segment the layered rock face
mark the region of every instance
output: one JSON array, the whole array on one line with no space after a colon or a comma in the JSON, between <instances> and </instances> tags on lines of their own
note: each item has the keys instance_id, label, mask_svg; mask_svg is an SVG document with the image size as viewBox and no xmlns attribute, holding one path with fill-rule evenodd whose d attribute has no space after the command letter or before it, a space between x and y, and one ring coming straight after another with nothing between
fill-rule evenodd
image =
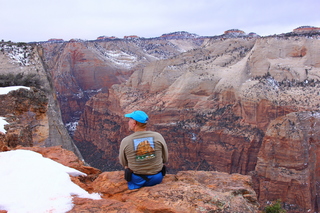
<instances>
[{"instance_id":1,"label":"layered rock face","mask_svg":"<svg viewBox=\"0 0 320 213\"><path fill-rule=\"evenodd\" d=\"M295 205L286 206L290 211L303 212L307 209L313 212L319 212L318 203L318 197L319 189L318 185L320 176L319 169L319 154L320 124L319 126L320 116L319 112L303 111L305 112L294 112L278 118L271 122L265 136L258 156L258 160L255 173L254 178L258 182L256 191L260 194L260 201L264 202L271 200L279 199Z\"/></svg>"},{"instance_id":2,"label":"layered rock face","mask_svg":"<svg viewBox=\"0 0 320 213\"><path fill-rule=\"evenodd\" d=\"M78 153L62 124L57 99L62 107L62 114L65 124L80 120L73 137L87 163L102 170L122 170L117 158L120 140L130 133L123 115L137 109L146 111L150 115L149 129L160 132L167 141L170 153L169 173L178 173L167 176L178 179L184 170L205 170L252 175L256 192L262 207L271 200L281 199L290 212L317 212L319 204L318 197L318 146L319 80L320 64L319 49L320 45L319 34L315 33L309 36L288 34L266 37L243 37L239 38L223 37L180 39L142 39L94 41L87 42L75 41L56 43L45 43L40 46L26 47L29 53L20 58L20 50L15 54L16 49L9 46L2 46L3 50L0 54L1 73L37 73L43 82L41 88L10 94L2 99L13 103L19 110L11 110L4 107L2 116L11 118L8 132L16 136L2 135L0 137L4 143L0 144L2 150L10 149L9 144L50 146L59 145ZM195 176L206 176L208 180L214 179L212 173L199 173ZM31 97L31 101L23 98L26 96ZM34 107L33 102L41 103ZM122 172L115 172L116 177ZM40 119L34 123L33 118ZM145 207L138 207L139 211ZM77 202L84 203L83 199Z\"/></svg>"},{"instance_id":3,"label":"layered rock face","mask_svg":"<svg viewBox=\"0 0 320 213\"><path fill-rule=\"evenodd\" d=\"M34 146L45 146L45 141L48 137L49 130L47 113L47 108L48 100L43 92L35 89L31 91L24 89L19 89L19 90L10 92L8 95L1 95L2 100L0 106L1 116L5 116L8 123L9 124L4 127L9 130L4 135L2 142L8 147L14 148L18 145L27 146L25 147Z\"/></svg>"},{"instance_id":4,"label":"layered rock face","mask_svg":"<svg viewBox=\"0 0 320 213\"><path fill-rule=\"evenodd\" d=\"M30 86L30 90L21 89L5 95L1 95L0 110L0 116L5 118L9 124L5 126L7 133L1 135L1 139L0 146L1 150L7 150L18 145L27 146L59 146L72 151L81 157L81 155L65 128L62 122L59 105L51 81L51 77L42 61L43 53L40 46L20 43L0 42L0 73L1 77L0 79L1 87L8 86Z\"/></svg>"},{"instance_id":5,"label":"layered rock face","mask_svg":"<svg viewBox=\"0 0 320 213\"><path fill-rule=\"evenodd\" d=\"M75 41L60 43L42 43L44 59L52 76L52 82L54 85L61 105L62 115L64 123L71 123L79 120L79 117L83 110L85 104L90 97L100 92L107 92L112 85L125 82L134 71L141 69L149 62L174 56L190 49L198 47L202 40L193 41L193 40L170 41L162 39L151 40L149 39L114 39L102 41Z\"/></svg>"},{"instance_id":6,"label":"layered rock face","mask_svg":"<svg viewBox=\"0 0 320 213\"><path fill-rule=\"evenodd\" d=\"M150 116L149 129L157 131L164 135L169 147L170 153L169 172L175 172L183 170L213 170L230 173L255 174L259 199L264 202L281 198L283 202L299 211L316 210L318 205L315 193L303 194L301 199L308 200L304 205L297 199L292 199L295 195L292 190L287 190L280 194L270 194L261 188L265 182L260 180L270 179L261 171L258 159L270 151L264 144L272 122L276 120L280 122L293 113L312 112L317 112L319 108L319 73L320 69L319 52L319 35L312 37L282 35L278 36L257 38L213 38L204 40L201 47L184 52L174 57L150 62L142 69L136 70L125 83L113 85L106 93L99 94L91 98L86 104L74 137L76 144L85 154L89 163L103 170L114 170L121 169L117 159L117 152L121 139L128 134L127 125L123 115L137 109L146 111ZM301 177L300 182L309 182L305 190L315 190L317 181L310 181L310 177L317 176L312 167L307 166L304 170L314 174ZM290 161L295 151L288 146L286 160ZM274 189L281 187L283 183L279 180L271 182ZM296 143L303 144L303 140L297 140ZM281 156L275 154L274 159Z\"/></svg>"}]
</instances>

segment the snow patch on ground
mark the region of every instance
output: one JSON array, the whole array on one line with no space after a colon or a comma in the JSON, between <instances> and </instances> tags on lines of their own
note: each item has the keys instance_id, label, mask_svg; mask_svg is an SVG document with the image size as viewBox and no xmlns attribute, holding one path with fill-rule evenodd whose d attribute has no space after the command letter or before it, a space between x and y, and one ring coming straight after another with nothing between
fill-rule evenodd
<instances>
[{"instance_id":1,"label":"snow patch on ground","mask_svg":"<svg viewBox=\"0 0 320 213\"><path fill-rule=\"evenodd\" d=\"M54 213L60 213L70 211L73 207L72 199L74 195L82 198L97 199L102 199L98 193L90 194L79 186L72 182L69 175L76 176L87 175L79 171L56 162L48 158L44 158L41 154L27 150L12 150L14 151L0 152L0 210L6 210L10 213L24 213L28 212L37 213L49 212Z\"/></svg>"},{"instance_id":2,"label":"snow patch on ground","mask_svg":"<svg viewBox=\"0 0 320 213\"><path fill-rule=\"evenodd\" d=\"M14 90L17 90L22 88L25 89L30 90L30 87L20 86L10 86L8 87L0 87L0 95L5 95Z\"/></svg>"}]
</instances>

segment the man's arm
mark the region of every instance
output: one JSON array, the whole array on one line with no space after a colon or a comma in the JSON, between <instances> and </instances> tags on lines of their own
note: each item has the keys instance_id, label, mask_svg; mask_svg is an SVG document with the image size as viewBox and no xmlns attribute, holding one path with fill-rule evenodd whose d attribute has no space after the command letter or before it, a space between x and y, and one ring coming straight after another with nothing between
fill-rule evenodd
<instances>
[{"instance_id":1,"label":"man's arm","mask_svg":"<svg viewBox=\"0 0 320 213\"><path fill-rule=\"evenodd\" d=\"M164 139L163 138L162 149L162 153L163 163L167 163L168 161L168 150L167 145Z\"/></svg>"},{"instance_id":2,"label":"man's arm","mask_svg":"<svg viewBox=\"0 0 320 213\"><path fill-rule=\"evenodd\" d=\"M128 162L126 157L125 155L125 151L124 153L125 146L123 144L123 140L120 145L119 154L119 161L122 166L126 168L128 166Z\"/></svg>"}]
</instances>

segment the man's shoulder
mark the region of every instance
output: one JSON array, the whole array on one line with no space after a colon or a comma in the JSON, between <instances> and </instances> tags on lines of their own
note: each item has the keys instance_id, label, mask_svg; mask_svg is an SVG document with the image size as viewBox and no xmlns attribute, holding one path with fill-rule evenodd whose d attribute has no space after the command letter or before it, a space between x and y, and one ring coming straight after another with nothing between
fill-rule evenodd
<instances>
[{"instance_id":1,"label":"man's shoulder","mask_svg":"<svg viewBox=\"0 0 320 213\"><path fill-rule=\"evenodd\" d=\"M163 137L160 133L153 131L149 131L150 130L146 131L141 131L133 133L129 135L124 138L123 137L123 141L131 140L135 138L153 137L158 138L156 137L160 137L164 138Z\"/></svg>"},{"instance_id":2,"label":"man's shoulder","mask_svg":"<svg viewBox=\"0 0 320 213\"><path fill-rule=\"evenodd\" d=\"M134 133L131 134L123 138L122 141L125 141L132 138L134 135Z\"/></svg>"},{"instance_id":3,"label":"man's shoulder","mask_svg":"<svg viewBox=\"0 0 320 213\"><path fill-rule=\"evenodd\" d=\"M162 136L159 132L153 131L146 131L147 133L157 136L161 136L162 138Z\"/></svg>"}]
</instances>

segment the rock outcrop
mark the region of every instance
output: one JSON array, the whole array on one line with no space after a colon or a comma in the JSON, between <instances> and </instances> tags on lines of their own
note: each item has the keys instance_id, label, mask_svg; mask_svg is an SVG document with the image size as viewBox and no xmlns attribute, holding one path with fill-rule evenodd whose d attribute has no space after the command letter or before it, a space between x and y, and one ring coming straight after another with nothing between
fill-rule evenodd
<instances>
[{"instance_id":1,"label":"rock outcrop","mask_svg":"<svg viewBox=\"0 0 320 213\"><path fill-rule=\"evenodd\" d=\"M271 200L281 199L283 202L290 203L286 208L292 212L319 212L318 201L319 188L318 186L320 175L319 171L320 141L320 116L319 112L313 112L306 111L291 113L276 119L271 122L264 138L258 155L258 159L254 179L258 182L256 191L260 195L259 199L261 203Z\"/></svg>"},{"instance_id":2,"label":"rock outcrop","mask_svg":"<svg viewBox=\"0 0 320 213\"><path fill-rule=\"evenodd\" d=\"M0 116L5 117L9 124L4 128L7 128L7 134L1 137L4 149L13 148L18 145L27 146L44 146L48 147L61 145L64 148L73 151L81 158L81 155L68 133L62 121L58 101L51 80L51 75L47 72L46 67L43 63L43 59L42 50L39 46L32 44L1 42L0 62L1 86L16 86L17 82L19 86L31 86L30 90L21 89L10 93L6 95L1 95L0 111Z\"/></svg>"},{"instance_id":3,"label":"rock outcrop","mask_svg":"<svg viewBox=\"0 0 320 213\"><path fill-rule=\"evenodd\" d=\"M319 27L309 26L303 26L299 27L293 30L294 33L305 33L316 32L320 32L320 28Z\"/></svg>"},{"instance_id":4,"label":"rock outcrop","mask_svg":"<svg viewBox=\"0 0 320 213\"><path fill-rule=\"evenodd\" d=\"M151 187L145 187L135 190L128 190L126 181L123 178L124 172L115 171L117 172L105 172L101 174L92 182L90 187L92 191L101 193L103 196L103 200L93 200L77 198L74 199L75 207L69 212L93 212L96 208L101 212L121 211L128 212L194 212L258 212L259 205L254 191L251 187L251 177L237 174L232 174L204 171L188 171L180 172L175 175L171 174L165 176L162 183Z\"/></svg>"},{"instance_id":5,"label":"rock outcrop","mask_svg":"<svg viewBox=\"0 0 320 213\"><path fill-rule=\"evenodd\" d=\"M25 89L21 89L13 91L6 95L0 95L2 99L0 107L1 115L5 117L8 123L5 127L7 130L3 142L9 147L14 148L18 145L27 146L44 146L45 142L48 137L49 129L49 125L47 114L47 110L48 100L44 92L38 89L33 89L29 90Z\"/></svg>"},{"instance_id":6,"label":"rock outcrop","mask_svg":"<svg viewBox=\"0 0 320 213\"><path fill-rule=\"evenodd\" d=\"M129 190L122 171L106 172L101 173L100 170L85 165L73 152L57 147L44 148L38 147L17 147L17 149L25 149L34 151L39 153L66 166L76 169L87 174L87 176L70 177L72 181L90 193L100 193L102 199L98 200L93 200L85 198L73 197L74 208L68 212L154 212L230 212L258 212L259 205L256 194L252 187L252 180L250 176L223 173L211 171L184 171L180 172L175 175L171 174L166 175L162 183L151 187L145 187L134 190ZM7 212L2 210L0 206L0 212Z\"/></svg>"}]
</instances>

